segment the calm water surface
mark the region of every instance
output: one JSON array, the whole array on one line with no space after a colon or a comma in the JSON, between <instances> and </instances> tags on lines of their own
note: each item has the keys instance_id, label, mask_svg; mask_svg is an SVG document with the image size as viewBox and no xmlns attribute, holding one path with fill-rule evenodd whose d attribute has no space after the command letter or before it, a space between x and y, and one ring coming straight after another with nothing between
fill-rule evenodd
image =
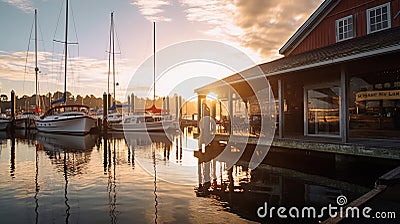
<instances>
[{"instance_id":1,"label":"calm water surface","mask_svg":"<svg viewBox=\"0 0 400 224\"><path fill-rule=\"evenodd\" d=\"M0 137L0 213L1 223L243 223L265 221L256 216L257 208L267 202L276 205L308 205L323 206L335 201L338 195L346 195L350 201L372 189L375 178L395 166L393 162L382 162L368 160L355 164L348 157L304 153L270 152L265 163L253 171L248 170L245 157L232 168L226 171L226 164L221 161L211 161L203 158L199 160L194 154L198 142L188 133L155 134L150 136L136 133L126 137L122 134L113 134L104 139L94 135L74 136L19 132L12 134L1 132ZM370 172L368 176L362 175L369 166ZM379 164L372 170L371 164Z\"/></svg>"}]
</instances>

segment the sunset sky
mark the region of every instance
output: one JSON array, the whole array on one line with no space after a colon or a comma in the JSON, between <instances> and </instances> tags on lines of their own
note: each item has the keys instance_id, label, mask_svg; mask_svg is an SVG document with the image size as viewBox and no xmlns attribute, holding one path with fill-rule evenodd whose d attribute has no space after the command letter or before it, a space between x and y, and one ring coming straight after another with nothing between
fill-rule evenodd
<instances>
[{"instance_id":1,"label":"sunset sky","mask_svg":"<svg viewBox=\"0 0 400 224\"><path fill-rule=\"evenodd\" d=\"M71 0L70 29L69 41L80 43L69 47L70 64L67 89L74 94L93 94L99 97L107 88L108 56L106 52L108 48L110 19L110 12L115 11L115 25L117 36L116 50L122 54L117 55L117 80L120 84L117 88L117 97L123 97L130 79L140 65L152 55L152 22L157 21L157 50L185 41L201 39L219 41L237 48L249 55L257 64L279 58L278 50L297 29L323 1L321 0L211 0L207 1L195 0L119 0L115 1L97 0ZM29 44L29 38L34 17L34 9L38 9L39 35L40 94L63 90L63 72L62 63L63 45L52 41L64 39L65 0L0 0L0 92L8 95L13 88L19 96L26 94L30 95L34 93L34 60L33 56L34 44L33 35ZM204 69L204 75L219 78L229 75L229 71L214 70ZM164 80L156 85L174 85ZM177 76L186 75L181 71ZM30 54L27 59L28 44ZM149 73L149 82L153 76Z\"/></svg>"}]
</instances>

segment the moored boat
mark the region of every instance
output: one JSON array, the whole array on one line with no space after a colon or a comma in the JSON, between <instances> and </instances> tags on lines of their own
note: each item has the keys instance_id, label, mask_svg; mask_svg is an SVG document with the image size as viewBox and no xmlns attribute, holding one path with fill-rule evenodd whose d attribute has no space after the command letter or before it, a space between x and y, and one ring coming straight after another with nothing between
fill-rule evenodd
<instances>
[{"instance_id":1,"label":"moored boat","mask_svg":"<svg viewBox=\"0 0 400 224\"><path fill-rule=\"evenodd\" d=\"M109 122L108 125L110 129L116 131L139 132L145 132L164 131L170 128L171 122L167 117L162 115L144 114L134 114L132 115L124 116L121 122Z\"/></svg>"},{"instance_id":2,"label":"moored boat","mask_svg":"<svg viewBox=\"0 0 400 224\"><path fill-rule=\"evenodd\" d=\"M0 114L0 131L2 131L7 130L7 129L11 123L11 119L9 118L4 114Z\"/></svg>"},{"instance_id":3,"label":"moored boat","mask_svg":"<svg viewBox=\"0 0 400 224\"><path fill-rule=\"evenodd\" d=\"M33 112L23 112L23 113L17 116L15 120L15 128L18 129L33 129L37 126L35 126L35 120L39 117Z\"/></svg>"},{"instance_id":4,"label":"moored boat","mask_svg":"<svg viewBox=\"0 0 400 224\"><path fill-rule=\"evenodd\" d=\"M39 119L35 121L38 131L47 132L61 133L72 134L86 134L90 132L92 128L96 128L96 120L88 115L89 107L82 105L60 105L62 106L57 106L50 109Z\"/></svg>"}]
</instances>

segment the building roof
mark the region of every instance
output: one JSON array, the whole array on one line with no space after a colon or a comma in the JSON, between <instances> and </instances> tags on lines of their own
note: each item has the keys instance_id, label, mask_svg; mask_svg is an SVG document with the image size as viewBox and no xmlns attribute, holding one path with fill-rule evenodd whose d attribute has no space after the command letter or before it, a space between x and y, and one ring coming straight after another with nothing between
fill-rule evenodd
<instances>
[{"instance_id":1,"label":"building roof","mask_svg":"<svg viewBox=\"0 0 400 224\"><path fill-rule=\"evenodd\" d=\"M266 63L259 65L263 73L264 74L260 74L260 70L256 69L257 66L225 78L221 81L212 83L206 86L201 87L195 90L195 92L204 91L208 88L223 85L223 83L227 83L231 84L237 82L242 82L244 78L249 79L259 78L263 76L271 76L308 69L335 64L348 61L400 51L400 27L397 27L364 36L336 43L328 46L316 49L298 54L285 57Z\"/></svg>"}]
</instances>

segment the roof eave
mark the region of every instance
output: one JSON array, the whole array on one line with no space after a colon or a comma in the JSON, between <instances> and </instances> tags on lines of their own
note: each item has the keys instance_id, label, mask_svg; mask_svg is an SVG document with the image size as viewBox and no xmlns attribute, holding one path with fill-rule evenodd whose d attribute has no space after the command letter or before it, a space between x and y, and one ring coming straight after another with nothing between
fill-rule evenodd
<instances>
[{"instance_id":1,"label":"roof eave","mask_svg":"<svg viewBox=\"0 0 400 224\"><path fill-rule=\"evenodd\" d=\"M254 75L246 80L251 80L265 77L265 76L269 77L283 74L288 73L300 71L314 68L326 66L339 63L343 63L355 60L362 58L371 57L380 55L389 54L395 52L400 52L400 44L396 44L394 45L388 46L370 51L358 53L359 54L350 55L342 57L318 62L306 65L298 66L273 72L269 72L262 74ZM198 88L193 91L196 93L207 92L211 88L217 88L229 84L225 82L219 82L215 82L205 86ZM233 82L229 83L231 85L237 83L242 82L242 80L236 80ZM238 74L233 74L236 75Z\"/></svg>"}]
</instances>

